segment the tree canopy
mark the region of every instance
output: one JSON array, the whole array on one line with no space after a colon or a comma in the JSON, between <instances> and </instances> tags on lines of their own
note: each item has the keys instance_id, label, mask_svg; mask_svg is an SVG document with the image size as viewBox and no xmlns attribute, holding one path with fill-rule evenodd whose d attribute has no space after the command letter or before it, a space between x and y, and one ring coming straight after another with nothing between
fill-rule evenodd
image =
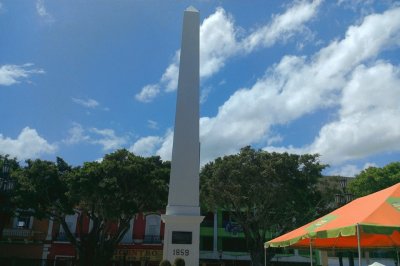
<instances>
[{"instance_id":1,"label":"tree canopy","mask_svg":"<svg viewBox=\"0 0 400 266\"><path fill-rule=\"evenodd\" d=\"M16 172L15 177L17 181L15 192L14 201L19 208L30 211L35 217L53 219L60 223L68 239L75 246L81 265L104 265L111 259L115 248L129 228L129 222L137 212L157 210L166 207L170 166L169 162L164 162L158 157L143 158L135 155L126 150L119 150L105 156L101 162L88 162L78 167L73 168L59 157L56 163L42 160L27 160L27 166ZM79 214L77 235L72 233L65 220L66 214ZM89 218L92 222L92 226L89 232L85 232L83 224L85 217Z\"/></svg>"},{"instance_id":2,"label":"tree canopy","mask_svg":"<svg viewBox=\"0 0 400 266\"><path fill-rule=\"evenodd\" d=\"M400 182L400 162L393 162L381 168L377 167L370 167L360 172L360 174L356 175L354 179L348 184L348 190L357 197L364 196L378 191L391 186Z\"/></svg>"},{"instance_id":3,"label":"tree canopy","mask_svg":"<svg viewBox=\"0 0 400 266\"><path fill-rule=\"evenodd\" d=\"M11 158L7 155L4 156L0 154L0 238L1 240L4 227L6 222L13 213L14 207L11 201L11 196L12 190L14 183L10 177L10 173L20 168L19 164L16 158Z\"/></svg>"},{"instance_id":4,"label":"tree canopy","mask_svg":"<svg viewBox=\"0 0 400 266\"><path fill-rule=\"evenodd\" d=\"M209 209L221 208L230 212L233 218L242 226L246 241L252 260L253 265L263 265L263 243L271 236L269 232L280 234L319 216L322 211L323 199L317 188L317 182L322 176L321 172L326 166L318 162L318 155L297 155L285 153L271 153L260 150L255 150L250 147L244 147L239 153L219 158L203 167L201 173L201 201Z\"/></svg>"}]
</instances>

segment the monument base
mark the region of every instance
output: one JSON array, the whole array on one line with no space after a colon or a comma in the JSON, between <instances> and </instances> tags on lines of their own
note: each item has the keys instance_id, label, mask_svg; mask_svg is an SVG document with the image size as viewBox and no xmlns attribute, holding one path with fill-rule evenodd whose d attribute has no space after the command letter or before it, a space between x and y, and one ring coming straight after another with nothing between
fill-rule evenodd
<instances>
[{"instance_id":1,"label":"monument base","mask_svg":"<svg viewBox=\"0 0 400 266\"><path fill-rule=\"evenodd\" d=\"M165 224L164 242L163 251L163 259L166 259L173 263L176 257L182 257L185 261L185 265L192 266L199 265L199 254L200 232L200 224L203 220L205 216L177 215L162 215L161 217Z\"/></svg>"}]
</instances>

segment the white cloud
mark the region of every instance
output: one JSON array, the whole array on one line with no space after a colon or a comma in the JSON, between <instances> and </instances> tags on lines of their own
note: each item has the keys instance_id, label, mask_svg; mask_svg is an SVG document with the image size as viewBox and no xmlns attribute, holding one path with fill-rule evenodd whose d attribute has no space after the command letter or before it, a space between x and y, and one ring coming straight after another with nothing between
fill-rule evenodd
<instances>
[{"instance_id":1,"label":"white cloud","mask_svg":"<svg viewBox=\"0 0 400 266\"><path fill-rule=\"evenodd\" d=\"M164 135L162 143L157 151L156 150L156 155L160 156L163 160L171 160L172 156L173 137L174 135L173 131L174 130L168 129L165 135Z\"/></svg>"},{"instance_id":2,"label":"white cloud","mask_svg":"<svg viewBox=\"0 0 400 266\"><path fill-rule=\"evenodd\" d=\"M346 9L350 9L355 12L357 12L359 10L360 13L366 15L374 12L374 8L373 7L375 0L338 0L337 3L337 5L341 6ZM390 0L389 0L384 3L385 4L389 4Z\"/></svg>"},{"instance_id":3,"label":"white cloud","mask_svg":"<svg viewBox=\"0 0 400 266\"><path fill-rule=\"evenodd\" d=\"M155 154L159 156L164 160L171 160L172 155L173 135L173 131L170 129L168 129L163 137L158 136L151 136L143 137L137 140L129 149L131 151L136 154L143 156L150 156Z\"/></svg>"},{"instance_id":4,"label":"white cloud","mask_svg":"<svg viewBox=\"0 0 400 266\"><path fill-rule=\"evenodd\" d=\"M400 8L393 8L381 14L373 14L366 17L360 24L349 27L343 39L333 41L310 57L286 56L277 64L272 67L250 88L239 89L219 108L216 117L201 117L200 122L200 131L202 163L223 155L237 152L243 146L264 141L268 142L271 126L289 123L305 115L326 108L340 108L337 119L322 127L314 142L304 147L264 147L270 151L298 153L318 153L322 155L324 162L336 164L349 160L361 158L377 153L400 150L400 124L398 120L400 113L398 102L400 96L399 69L387 62L374 61L385 49L397 49L400 44ZM171 156L172 138L163 138L162 153Z\"/></svg>"},{"instance_id":5,"label":"white cloud","mask_svg":"<svg viewBox=\"0 0 400 266\"><path fill-rule=\"evenodd\" d=\"M360 173L361 169L357 166L352 164L348 164L343 166L342 167L331 172L330 175L348 177L353 177L359 173Z\"/></svg>"},{"instance_id":6,"label":"white cloud","mask_svg":"<svg viewBox=\"0 0 400 266\"><path fill-rule=\"evenodd\" d=\"M141 138L134 143L129 149L129 150L135 154L146 157L150 156L155 154L156 148L161 144L163 140L161 137L155 136L147 136L149 137L145 137Z\"/></svg>"},{"instance_id":7,"label":"white cloud","mask_svg":"<svg viewBox=\"0 0 400 266\"><path fill-rule=\"evenodd\" d=\"M365 163L363 167L361 168L353 164L348 164L344 165L339 168L333 170L329 172L329 175L341 176L348 177L353 177L359 174L361 171L366 169L370 167L377 167L377 165L373 163Z\"/></svg>"},{"instance_id":8,"label":"white cloud","mask_svg":"<svg viewBox=\"0 0 400 266\"><path fill-rule=\"evenodd\" d=\"M36 10L39 16L46 20L48 22L53 22L54 20L53 16L49 13L48 12L46 9L44 0L37 0L36 3Z\"/></svg>"},{"instance_id":9,"label":"white cloud","mask_svg":"<svg viewBox=\"0 0 400 266\"><path fill-rule=\"evenodd\" d=\"M76 98L72 98L72 101L75 103L80 105L84 107L91 108L95 108L99 106L99 104L96 100L92 99L87 99L87 100Z\"/></svg>"},{"instance_id":10,"label":"white cloud","mask_svg":"<svg viewBox=\"0 0 400 266\"><path fill-rule=\"evenodd\" d=\"M363 169L361 170L369 169L367 168L373 167L377 167L379 166L375 163L367 162L369 163L365 163Z\"/></svg>"},{"instance_id":11,"label":"white cloud","mask_svg":"<svg viewBox=\"0 0 400 266\"><path fill-rule=\"evenodd\" d=\"M99 144L103 146L103 150L106 151L121 148L127 141L125 137L121 137L117 136L114 130L110 129L102 129L92 128L88 131L92 133L101 137L91 137L91 141L89 141L93 144Z\"/></svg>"},{"instance_id":12,"label":"white cloud","mask_svg":"<svg viewBox=\"0 0 400 266\"><path fill-rule=\"evenodd\" d=\"M312 144L297 149L303 152L320 153L325 162L336 164L349 160L362 158L369 155L383 152L400 150L400 125L397 121L400 114L398 106L400 80L398 68L388 63L378 61L370 66L363 65L360 63L373 59L382 51L389 47L398 47L400 35L400 8L395 8L382 14L375 14L367 16L360 26L350 26L343 40L334 42L320 51L314 58L310 64L306 66L304 59L300 60L300 67L295 66L298 62L288 64L296 74L289 74L282 95L291 83L293 87L298 86L298 94L292 89L291 98L287 97L287 105L282 111L286 112L291 109L297 109L299 115L321 108L325 104L340 103L339 118L321 128L319 134ZM300 78L301 74L305 77L313 77L311 82Z\"/></svg>"},{"instance_id":13,"label":"white cloud","mask_svg":"<svg viewBox=\"0 0 400 266\"><path fill-rule=\"evenodd\" d=\"M152 120L148 120L147 123L148 123L148 127L152 129L158 129L158 124L157 122Z\"/></svg>"},{"instance_id":14,"label":"white cloud","mask_svg":"<svg viewBox=\"0 0 400 266\"><path fill-rule=\"evenodd\" d=\"M33 64L31 63L25 63L27 64L19 65L2 65L0 68L0 85L7 86L14 85L12 84L20 83L22 79L27 79L33 74L43 74L46 72L42 69L38 69L32 68Z\"/></svg>"},{"instance_id":15,"label":"white cloud","mask_svg":"<svg viewBox=\"0 0 400 266\"><path fill-rule=\"evenodd\" d=\"M200 92L200 104L202 104L206 102L208 98L208 96L211 92L213 88L211 86L207 86L209 87L202 88Z\"/></svg>"},{"instance_id":16,"label":"white cloud","mask_svg":"<svg viewBox=\"0 0 400 266\"><path fill-rule=\"evenodd\" d=\"M155 84L150 84L152 85L147 85L142 88L141 92L135 95L136 100L143 102L150 102L159 94L160 90L160 89L159 85Z\"/></svg>"},{"instance_id":17,"label":"white cloud","mask_svg":"<svg viewBox=\"0 0 400 266\"><path fill-rule=\"evenodd\" d=\"M85 132L85 131L81 124L75 123L74 122L72 128L69 129L69 135L67 139L63 140L63 142L69 145L75 144L83 142L86 142L90 140L90 136L86 135Z\"/></svg>"},{"instance_id":18,"label":"white cloud","mask_svg":"<svg viewBox=\"0 0 400 266\"><path fill-rule=\"evenodd\" d=\"M220 8L217 8L216 12L205 19L200 27L200 77L205 78L211 76L224 66L226 59L234 54L238 46L233 18L226 13L224 9ZM180 51L178 50L175 54L171 64L167 67L159 83L165 85L165 91L169 92L177 90L178 80Z\"/></svg>"},{"instance_id":19,"label":"white cloud","mask_svg":"<svg viewBox=\"0 0 400 266\"><path fill-rule=\"evenodd\" d=\"M169 92L174 91L175 91L178 85L179 64L180 50L178 50L173 58L173 62L168 66L161 78L161 83L166 85L165 86L165 91ZM158 88L160 87L159 85Z\"/></svg>"},{"instance_id":20,"label":"white cloud","mask_svg":"<svg viewBox=\"0 0 400 266\"><path fill-rule=\"evenodd\" d=\"M217 8L216 12L204 20L200 28L200 78L206 78L211 76L217 72L224 66L227 59L235 54L238 50L237 30L234 25L233 17L227 14L223 8Z\"/></svg>"},{"instance_id":21,"label":"white cloud","mask_svg":"<svg viewBox=\"0 0 400 266\"><path fill-rule=\"evenodd\" d=\"M48 143L48 141L43 138L38 134L36 130L28 127L25 127L21 132L16 139L12 139L4 136L0 133L0 151L4 154L8 154L21 160L38 158L40 156L44 154L53 154L57 149L57 145Z\"/></svg>"},{"instance_id":22,"label":"white cloud","mask_svg":"<svg viewBox=\"0 0 400 266\"><path fill-rule=\"evenodd\" d=\"M272 22L255 30L246 37L239 39L238 34L239 28L235 27L233 17L225 12L224 8L219 8L212 14L204 20L200 27L200 77L204 79L210 77L219 71L225 64L228 59L237 55L250 53L258 48L270 47L279 41L285 41L300 32L306 32L307 37L311 34L306 29L304 24L315 16L319 5L321 1L317 0L312 2L306 1L298 1L287 9L283 14L276 15L272 18ZM178 82L179 62L179 51L177 51L171 63L166 69L160 80L156 93L152 93L150 97L145 97L147 103L159 94L159 87L164 86L167 93L176 90ZM141 94L147 90L156 85L147 85L142 90ZM135 99L142 101L141 97Z\"/></svg>"},{"instance_id":23,"label":"white cloud","mask_svg":"<svg viewBox=\"0 0 400 266\"><path fill-rule=\"evenodd\" d=\"M270 47L280 40L285 41L297 33L305 30L304 23L312 19L316 14L319 5L322 2L318 0L313 2L305 1L296 2L284 13L279 15L275 15L271 23L261 27L245 38L241 44L242 48L247 52L251 52L258 47Z\"/></svg>"},{"instance_id":24,"label":"white cloud","mask_svg":"<svg viewBox=\"0 0 400 266\"><path fill-rule=\"evenodd\" d=\"M78 123L73 123L72 127L69 129L67 138L63 140L63 144L64 143L68 145L72 145L82 143L87 143L97 145L101 145L104 151L114 150L120 148L127 143L127 138L123 136L117 136L114 130L112 129L85 128Z\"/></svg>"},{"instance_id":25,"label":"white cloud","mask_svg":"<svg viewBox=\"0 0 400 266\"><path fill-rule=\"evenodd\" d=\"M363 158L368 155L392 151L400 151L400 125L399 121L400 113L399 103L400 95L400 69L395 67L388 63L380 62L371 67L361 66L354 71L350 80L343 90L343 95L341 102L340 116L338 120L324 126L320 131L319 135L309 149L322 154L324 160L335 163L339 163L347 160Z\"/></svg>"},{"instance_id":26,"label":"white cloud","mask_svg":"<svg viewBox=\"0 0 400 266\"><path fill-rule=\"evenodd\" d=\"M273 135L269 137L268 136L267 144L270 145L274 144L275 143L279 143L283 141L283 137L282 136L278 134L279 135Z\"/></svg>"},{"instance_id":27,"label":"white cloud","mask_svg":"<svg viewBox=\"0 0 400 266\"><path fill-rule=\"evenodd\" d=\"M342 96L342 92L350 89L352 83L348 79L352 72L357 69L353 76L354 82L362 82L362 77L366 78L362 67L357 68L361 63L373 59L383 50L398 44L400 29L400 8L396 8L381 14L376 14L366 17L362 24L357 26L351 26L348 30L344 39L334 42L323 48L311 58L290 56L285 57L251 88L238 90L219 108L218 113L215 117L204 117L200 119L202 150L202 162L207 161L221 155L233 153L243 146L260 141L267 136L272 125L285 124L317 110L337 105ZM368 154L397 148L400 144L398 136L400 124L394 121L400 117L397 111L393 109L388 110L386 105L385 112L366 112L345 117L321 129L320 136L314 143L307 147L266 147L267 150L291 151L296 153L315 152L322 154L327 162L338 162L343 159L359 158ZM377 81L363 84L360 88L364 88L364 95L369 95L370 99L375 100L367 88L370 84L379 89L380 97L382 104L387 97L391 97L392 101L399 99L398 92L397 70L387 65L378 64L373 76L368 81L375 77ZM344 105L351 106L351 101L358 101L352 97L344 96L343 101L350 100ZM364 109L383 110L369 105ZM352 141L350 136L354 136L355 132L359 134ZM347 107L343 112L351 112ZM380 129L381 121L385 121ZM372 145L364 145L367 141Z\"/></svg>"}]
</instances>

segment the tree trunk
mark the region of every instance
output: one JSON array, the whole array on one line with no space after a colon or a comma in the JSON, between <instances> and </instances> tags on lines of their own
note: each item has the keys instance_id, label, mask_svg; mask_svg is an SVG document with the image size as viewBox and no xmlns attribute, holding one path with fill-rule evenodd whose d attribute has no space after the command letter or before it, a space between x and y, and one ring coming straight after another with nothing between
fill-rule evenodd
<instances>
[{"instance_id":1,"label":"tree trunk","mask_svg":"<svg viewBox=\"0 0 400 266\"><path fill-rule=\"evenodd\" d=\"M264 264L264 251L261 247L261 249L255 249L250 251L250 255L252 263L252 266L263 266Z\"/></svg>"},{"instance_id":2,"label":"tree trunk","mask_svg":"<svg viewBox=\"0 0 400 266\"><path fill-rule=\"evenodd\" d=\"M94 248L86 241L83 242L85 243L81 243L81 248L77 251L79 251L78 257L79 259L79 265L83 266L85 265L90 266L94 266L96 262L96 258Z\"/></svg>"},{"instance_id":3,"label":"tree trunk","mask_svg":"<svg viewBox=\"0 0 400 266\"><path fill-rule=\"evenodd\" d=\"M1 214L0 212L0 240L2 239L3 233L3 232L5 225L7 222L9 218L9 215L5 213L2 212L2 210L0 210Z\"/></svg>"}]
</instances>

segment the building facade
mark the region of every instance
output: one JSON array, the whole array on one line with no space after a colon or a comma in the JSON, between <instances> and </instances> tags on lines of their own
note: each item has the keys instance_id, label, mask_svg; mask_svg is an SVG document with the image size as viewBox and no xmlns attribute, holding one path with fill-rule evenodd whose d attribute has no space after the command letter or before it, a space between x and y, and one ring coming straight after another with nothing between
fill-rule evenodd
<instances>
[{"instance_id":1,"label":"building facade","mask_svg":"<svg viewBox=\"0 0 400 266\"><path fill-rule=\"evenodd\" d=\"M35 261L37 265L71 265L77 256L73 246L69 242L63 229L59 224L51 220L40 220L30 216L21 215L17 217L11 217L5 227L0 245L0 264L4 266L8 262L25 260L33 263ZM248 265L249 259L241 229L229 216L227 212L220 211L204 213L205 217L200 229L200 265L211 265L225 262L230 265ZM163 254L163 246L164 224L161 219L162 212L154 213L139 213L131 220L129 229L121 241L115 252L112 265L152 266L159 265ZM77 227L79 215L67 215L65 219L71 232L79 238ZM84 231L90 232L91 224L89 219L84 218L83 223Z\"/></svg>"},{"instance_id":2,"label":"building facade","mask_svg":"<svg viewBox=\"0 0 400 266\"><path fill-rule=\"evenodd\" d=\"M3 238L0 244L0 260L16 258L22 259L50 261L52 265L69 265L76 259L76 253L73 247L69 242L62 227L57 223L51 220L45 220L41 221L27 216L22 215L10 219L3 233ZM200 231L200 264L205 265L250 265L250 260L241 226L237 224L227 211L219 210L218 211L201 213L205 218L201 224ZM130 226L115 252L112 265L158 265L163 256L163 240L165 226L160 217L165 212L161 211L154 213L138 213L130 222ZM78 214L65 216L65 220L71 232L78 237ZM281 256L276 260L293 259L299 260L300 253L296 251L286 251L285 256ZM91 228L91 221L84 217L83 224L84 232L89 232Z\"/></svg>"}]
</instances>

